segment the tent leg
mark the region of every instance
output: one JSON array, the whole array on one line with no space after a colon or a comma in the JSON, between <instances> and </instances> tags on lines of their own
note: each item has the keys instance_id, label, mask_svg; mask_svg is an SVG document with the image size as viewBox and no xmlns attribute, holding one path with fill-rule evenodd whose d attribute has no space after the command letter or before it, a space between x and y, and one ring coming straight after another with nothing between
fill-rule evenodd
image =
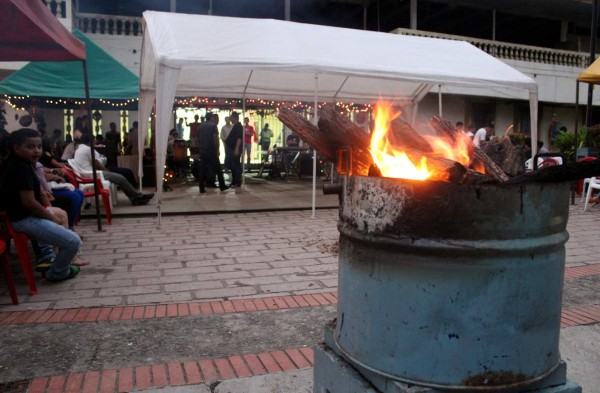
<instances>
[{"instance_id":1,"label":"tent leg","mask_svg":"<svg viewBox=\"0 0 600 393\"><path fill-rule=\"evenodd\" d=\"M97 227L98 231L102 231L102 226L101 221L99 201L99 194L96 169L95 162L96 161L95 156L94 143L93 138L90 142L91 157L92 163L92 176L94 187L94 197L96 209ZM86 99L86 106L88 121L90 128L91 133L91 122L92 118L89 87L89 82L87 68L87 63L85 59L82 62L84 78L84 82Z\"/></svg>"},{"instance_id":2,"label":"tent leg","mask_svg":"<svg viewBox=\"0 0 600 393\"><path fill-rule=\"evenodd\" d=\"M312 194L312 213L311 218L314 219L316 218L316 176L317 156L317 152L313 148L313 171ZM314 109L313 114L314 112L313 122L316 127L318 124L318 74L315 74L315 94Z\"/></svg>"}]
</instances>

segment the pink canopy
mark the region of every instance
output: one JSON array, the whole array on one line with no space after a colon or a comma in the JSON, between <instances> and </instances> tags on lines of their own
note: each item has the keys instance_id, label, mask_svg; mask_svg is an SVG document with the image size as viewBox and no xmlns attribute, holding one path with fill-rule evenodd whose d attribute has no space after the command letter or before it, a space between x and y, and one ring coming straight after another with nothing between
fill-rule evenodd
<instances>
[{"instance_id":1,"label":"pink canopy","mask_svg":"<svg viewBox=\"0 0 600 393\"><path fill-rule=\"evenodd\" d=\"M86 57L84 44L67 30L40 0L0 0L0 26L2 26L2 36L0 40L0 61L63 61L84 60Z\"/></svg>"}]
</instances>

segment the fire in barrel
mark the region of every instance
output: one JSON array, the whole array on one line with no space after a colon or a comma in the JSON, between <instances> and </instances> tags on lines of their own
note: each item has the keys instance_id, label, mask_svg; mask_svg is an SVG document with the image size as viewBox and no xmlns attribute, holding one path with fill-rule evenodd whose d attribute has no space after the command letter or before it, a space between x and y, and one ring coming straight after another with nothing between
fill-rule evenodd
<instances>
[{"instance_id":1,"label":"fire in barrel","mask_svg":"<svg viewBox=\"0 0 600 393\"><path fill-rule=\"evenodd\" d=\"M539 388L550 383L564 383L566 379L559 352L561 300L567 234L569 179L598 171L597 166L550 168L510 177L506 172L509 153L505 140L498 138L494 143L503 148L505 161L495 162L448 122L436 117L429 122L434 135L424 137L386 107L377 108L376 126L371 137L328 105L321 109L318 128L291 110L281 110L279 118L326 158L338 162L339 171L346 174L335 188L340 195L338 312L332 342L326 343L358 370L396 381L441 389L478 390Z\"/></svg>"}]
</instances>

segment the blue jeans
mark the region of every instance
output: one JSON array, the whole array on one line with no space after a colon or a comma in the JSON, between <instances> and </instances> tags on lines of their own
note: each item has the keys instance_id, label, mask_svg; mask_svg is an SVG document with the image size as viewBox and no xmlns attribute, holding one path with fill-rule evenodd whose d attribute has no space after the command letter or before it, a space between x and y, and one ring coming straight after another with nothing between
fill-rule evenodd
<instances>
[{"instance_id":1,"label":"blue jeans","mask_svg":"<svg viewBox=\"0 0 600 393\"><path fill-rule=\"evenodd\" d=\"M46 277L51 280L62 280L69 276L71 263L76 256L81 245L81 239L73 232L51 221L34 216L30 216L21 220L11 222L14 229L19 232L27 234L29 238L37 243L37 247L34 247L37 262L50 257L55 256L54 262L46 274ZM58 247L58 253L54 254L52 246Z\"/></svg>"},{"instance_id":2,"label":"blue jeans","mask_svg":"<svg viewBox=\"0 0 600 393\"><path fill-rule=\"evenodd\" d=\"M57 198L63 198L68 201L68 209L64 209L68 214L68 224L70 228L74 227L78 217L79 217L84 200L84 196L83 191L77 189L73 191L66 189L53 189L52 194Z\"/></svg>"}]
</instances>

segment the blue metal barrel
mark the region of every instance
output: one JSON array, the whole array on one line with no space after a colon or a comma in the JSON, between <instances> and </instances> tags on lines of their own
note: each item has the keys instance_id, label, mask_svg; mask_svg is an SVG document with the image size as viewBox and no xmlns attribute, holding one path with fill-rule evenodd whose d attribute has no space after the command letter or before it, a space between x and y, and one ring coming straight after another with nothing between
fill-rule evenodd
<instances>
[{"instance_id":1,"label":"blue metal barrel","mask_svg":"<svg viewBox=\"0 0 600 393\"><path fill-rule=\"evenodd\" d=\"M523 387L542 379L560 364L559 338L564 267L569 187L568 183L532 184L514 186L478 185L409 181L385 178L350 176L345 178L341 195L339 229L340 235L338 310L334 342L350 362L386 377L409 383L446 389L481 390Z\"/></svg>"}]
</instances>

